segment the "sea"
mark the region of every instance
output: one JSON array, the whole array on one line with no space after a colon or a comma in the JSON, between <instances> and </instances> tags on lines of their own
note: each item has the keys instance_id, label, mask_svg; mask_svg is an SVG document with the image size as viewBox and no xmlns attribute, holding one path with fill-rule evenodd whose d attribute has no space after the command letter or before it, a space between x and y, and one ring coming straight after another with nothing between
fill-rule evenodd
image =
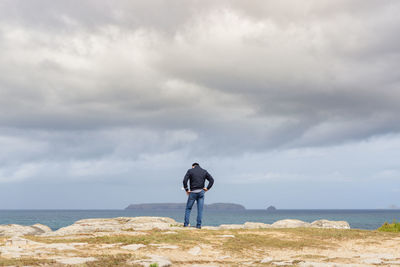
<instances>
[{"instance_id":1,"label":"sea","mask_svg":"<svg viewBox=\"0 0 400 267\"><path fill-rule=\"evenodd\" d=\"M385 222L400 221L400 210L394 209L387 210L383 209L375 210L298 210L280 209L273 212L269 212L265 210L248 209L240 211L209 211L205 210L203 213L203 226L217 226L223 224L242 224L246 222L255 222L272 223L279 220L286 219L297 219L308 222L322 219L333 220L341 220L346 221L350 224L351 228L360 229L373 230L378 228ZM0 224L11 224L30 225L38 223L49 226L52 230L56 230L62 227L68 226L81 219L92 218L136 217L137 216L159 216L172 218L179 222L183 222L184 210L162 211L114 210L0 210ZM196 209L191 214L191 225L195 225L196 215Z\"/></svg>"}]
</instances>

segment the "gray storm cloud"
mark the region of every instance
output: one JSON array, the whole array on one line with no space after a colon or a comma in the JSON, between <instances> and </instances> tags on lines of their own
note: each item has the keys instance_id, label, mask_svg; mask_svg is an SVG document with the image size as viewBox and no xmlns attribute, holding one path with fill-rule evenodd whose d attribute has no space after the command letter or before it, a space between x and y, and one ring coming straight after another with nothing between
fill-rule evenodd
<instances>
[{"instance_id":1,"label":"gray storm cloud","mask_svg":"<svg viewBox=\"0 0 400 267\"><path fill-rule=\"evenodd\" d=\"M396 1L312 1L294 3L290 1L200 1L1 1L0 6L0 117L2 152L3 179L23 179L53 169L53 176L60 164L71 170L70 177L85 172L84 162L113 162L127 173L134 167L124 160L142 159L148 154L158 155L178 152L187 157L194 155L222 156L274 149L310 146L323 146L367 139L374 136L399 132L399 73L400 42L397 33L400 26L400 3Z\"/></svg>"}]
</instances>

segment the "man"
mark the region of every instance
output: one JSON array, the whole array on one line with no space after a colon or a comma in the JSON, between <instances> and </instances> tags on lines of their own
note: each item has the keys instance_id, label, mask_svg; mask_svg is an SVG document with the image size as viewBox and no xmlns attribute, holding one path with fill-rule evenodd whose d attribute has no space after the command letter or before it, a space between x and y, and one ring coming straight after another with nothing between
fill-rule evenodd
<instances>
[{"instance_id":1,"label":"man","mask_svg":"<svg viewBox=\"0 0 400 267\"><path fill-rule=\"evenodd\" d=\"M186 227L189 225L189 221L191 210L195 201L197 202L197 221L196 228L201 229L202 218L202 214L204 202L204 196L205 192L209 190L213 186L214 180L212 176L205 170L200 167L198 163L192 163L192 169L189 169L186 174L183 181L183 186L188 196L188 198L185 212L184 227ZM209 186L205 187L205 180L208 180L208 185ZM188 181L190 181L190 191L188 188Z\"/></svg>"}]
</instances>

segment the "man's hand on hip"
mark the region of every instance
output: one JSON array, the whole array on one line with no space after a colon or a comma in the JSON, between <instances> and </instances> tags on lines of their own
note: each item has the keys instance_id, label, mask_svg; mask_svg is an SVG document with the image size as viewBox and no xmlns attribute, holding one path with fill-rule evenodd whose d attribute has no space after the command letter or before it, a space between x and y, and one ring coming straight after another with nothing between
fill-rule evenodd
<instances>
[{"instance_id":1,"label":"man's hand on hip","mask_svg":"<svg viewBox=\"0 0 400 267\"><path fill-rule=\"evenodd\" d=\"M192 191L186 191L186 194L189 195L190 195L190 192Z\"/></svg>"},{"instance_id":2,"label":"man's hand on hip","mask_svg":"<svg viewBox=\"0 0 400 267\"><path fill-rule=\"evenodd\" d=\"M204 191L208 191L208 189L207 188L203 188Z\"/></svg>"}]
</instances>

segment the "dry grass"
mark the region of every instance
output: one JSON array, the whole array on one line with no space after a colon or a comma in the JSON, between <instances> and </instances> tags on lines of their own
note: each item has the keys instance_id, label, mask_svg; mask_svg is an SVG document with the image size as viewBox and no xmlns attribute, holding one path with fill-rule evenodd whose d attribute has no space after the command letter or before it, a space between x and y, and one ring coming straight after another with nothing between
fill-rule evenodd
<instances>
[{"instance_id":1,"label":"dry grass","mask_svg":"<svg viewBox=\"0 0 400 267\"><path fill-rule=\"evenodd\" d=\"M280 233L286 234L289 236L293 236L297 238L309 238L323 240L341 241L353 239L363 239L372 237L374 238L378 236L380 237L385 235L376 231L362 230L350 229L352 230L344 229L331 229L309 228L290 228L286 229L263 229L263 232L268 233Z\"/></svg>"},{"instance_id":2,"label":"dry grass","mask_svg":"<svg viewBox=\"0 0 400 267\"><path fill-rule=\"evenodd\" d=\"M74 251L81 256L95 256L97 261L86 263L86 266L126 266L130 260L142 258L148 254L166 253L173 262L174 267L186 264L215 264L223 266L244 266L245 261L256 261L250 266L271 266L270 263L259 263L260 259L272 253L278 254L284 250L292 253L289 257L294 265L300 260L328 261L327 256L317 254L335 250L344 244L357 244L371 246L382 243L386 240L396 240L400 235L395 233L389 233L374 231L306 228L296 228L294 229L244 229L222 230L179 230L175 233L165 234L166 231L156 230L144 231L144 235L125 235L85 236L72 238L68 237L51 237L29 236L32 240L45 243L60 243L83 242L90 244L85 248L85 255L80 255L83 251ZM143 244L148 246L137 251L125 251L118 245L108 250L98 249L103 244L118 244L122 245L135 244ZM201 257L192 262L186 250L195 246L201 246L203 250ZM149 244L167 244L179 246L179 250L160 250ZM218 251L219 255L228 255L232 257L219 261L215 259L211 261L213 255L210 251ZM341 255L337 258L329 258L329 261L351 263L350 259ZM220 235L234 235L234 237L224 237Z\"/></svg>"},{"instance_id":3,"label":"dry grass","mask_svg":"<svg viewBox=\"0 0 400 267\"><path fill-rule=\"evenodd\" d=\"M270 248L281 249L285 248L295 250L300 250L306 248L318 248L323 249L334 248L337 246L337 242L349 240L359 240L365 242L378 242L393 235L392 233L384 233L375 231L357 230L326 229L306 228L295 228L293 229L265 229L245 230L241 229L217 231L209 230L190 230L178 231L172 234L164 234L165 231L158 230L146 231L144 235L119 235L75 238L69 239L55 239L51 237L46 237L30 236L29 239L39 242L48 243L60 243L83 242L91 244L111 244L120 243L124 245L133 244L142 244L146 245L154 243L179 245L183 250L199 244L207 244L220 247L229 252L243 253L247 251L263 251ZM229 234L236 236L234 238L222 238L218 235Z\"/></svg>"},{"instance_id":4,"label":"dry grass","mask_svg":"<svg viewBox=\"0 0 400 267\"><path fill-rule=\"evenodd\" d=\"M389 237L387 233L383 233L375 231L359 230L328 229L306 228L294 228L292 229L280 229L232 230L224 231L224 234L231 234L235 235L235 238L225 239L222 244L222 249L237 255L238 256L247 254L251 252L254 255L261 255L263 251L267 251L270 249L279 249L302 250L306 248L325 249L334 249L340 246L341 241L357 240L371 242L378 242Z\"/></svg>"},{"instance_id":5,"label":"dry grass","mask_svg":"<svg viewBox=\"0 0 400 267\"><path fill-rule=\"evenodd\" d=\"M177 233L169 234L164 234L164 231L158 230L154 230L152 231L147 231L148 234L144 235L118 235L108 236L87 237L67 239L55 239L51 237L27 236L30 240L38 242L47 243L62 243L85 242L91 244L109 244L120 243L124 245L133 244L143 244L147 245L153 243L172 244L179 245L183 248L187 248L197 244L200 242L205 243L209 243L206 237L214 233L208 233L204 231L178 231Z\"/></svg>"},{"instance_id":6,"label":"dry grass","mask_svg":"<svg viewBox=\"0 0 400 267\"><path fill-rule=\"evenodd\" d=\"M40 259L32 258L23 258L15 259L1 258L0 256L0 266L37 266L47 264L53 264L57 263L53 260Z\"/></svg>"},{"instance_id":7,"label":"dry grass","mask_svg":"<svg viewBox=\"0 0 400 267\"><path fill-rule=\"evenodd\" d=\"M267 235L247 234L237 234L235 238L231 238L224 241L222 245L224 250L232 253L239 254L248 254L250 251L255 252L260 251L262 255L262 253L267 250L271 248L278 249L283 249L300 250L306 248L320 248L325 249L332 245L329 243L322 240L318 240L310 238L304 238L293 240L294 239L279 238Z\"/></svg>"}]
</instances>

